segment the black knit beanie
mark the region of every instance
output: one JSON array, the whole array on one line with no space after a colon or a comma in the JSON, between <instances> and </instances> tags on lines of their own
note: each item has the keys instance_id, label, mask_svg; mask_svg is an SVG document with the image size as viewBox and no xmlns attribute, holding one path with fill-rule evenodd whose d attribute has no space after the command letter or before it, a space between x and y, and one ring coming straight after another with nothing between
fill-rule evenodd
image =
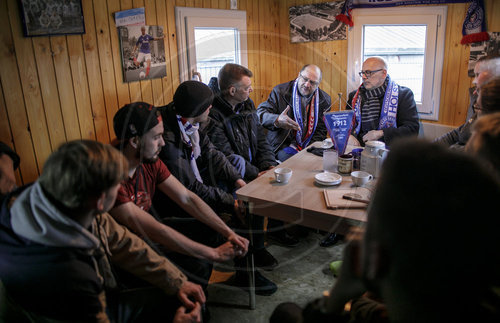
<instances>
[{"instance_id":1,"label":"black knit beanie","mask_svg":"<svg viewBox=\"0 0 500 323\"><path fill-rule=\"evenodd\" d=\"M194 81L185 81L179 85L173 97L176 112L182 117L186 118L189 117L197 117L207 110L213 101L214 95L210 88L202 82Z\"/></svg>"}]
</instances>

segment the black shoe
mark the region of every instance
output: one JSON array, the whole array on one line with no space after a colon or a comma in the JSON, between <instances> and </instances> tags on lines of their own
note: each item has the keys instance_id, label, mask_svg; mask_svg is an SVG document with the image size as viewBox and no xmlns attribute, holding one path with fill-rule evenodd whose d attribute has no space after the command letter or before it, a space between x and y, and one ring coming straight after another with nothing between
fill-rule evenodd
<instances>
[{"instance_id":1,"label":"black shoe","mask_svg":"<svg viewBox=\"0 0 500 323\"><path fill-rule=\"evenodd\" d=\"M343 236L339 234L335 233L330 233L321 241L320 241L319 245L322 247L329 247L335 245L335 244L343 239Z\"/></svg>"},{"instance_id":2,"label":"black shoe","mask_svg":"<svg viewBox=\"0 0 500 323\"><path fill-rule=\"evenodd\" d=\"M266 237L276 242L281 245L288 247L294 247L298 245L299 244L299 240L286 232L285 230L278 230L280 231L268 232Z\"/></svg>"},{"instance_id":3,"label":"black shoe","mask_svg":"<svg viewBox=\"0 0 500 323\"><path fill-rule=\"evenodd\" d=\"M255 274L255 294L264 296L268 296L274 294L277 290L277 285L265 277L258 271L256 269ZM246 291L249 291L249 278L248 272L244 271L237 271L235 275L234 285L243 289Z\"/></svg>"},{"instance_id":4,"label":"black shoe","mask_svg":"<svg viewBox=\"0 0 500 323\"><path fill-rule=\"evenodd\" d=\"M300 241L301 239L306 238L309 234L309 232L315 230L310 228L309 228L299 225L292 225L286 229L287 233Z\"/></svg>"},{"instance_id":5,"label":"black shoe","mask_svg":"<svg viewBox=\"0 0 500 323\"><path fill-rule=\"evenodd\" d=\"M268 252L266 248L262 248L262 249L255 250L253 251L254 259L254 263L255 267L258 267L265 270L269 271L276 267L278 265L278 261L277 260L272 254Z\"/></svg>"}]
</instances>

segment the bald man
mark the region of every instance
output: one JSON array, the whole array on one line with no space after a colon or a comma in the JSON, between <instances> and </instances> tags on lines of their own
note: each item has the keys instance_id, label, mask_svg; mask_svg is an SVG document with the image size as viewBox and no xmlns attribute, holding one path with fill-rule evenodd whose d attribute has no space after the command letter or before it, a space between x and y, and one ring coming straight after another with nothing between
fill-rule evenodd
<instances>
[{"instance_id":1,"label":"bald man","mask_svg":"<svg viewBox=\"0 0 500 323\"><path fill-rule=\"evenodd\" d=\"M473 113L471 117L467 119L465 123L436 139L434 141L449 147L449 148L461 151L464 150L466 144L471 136L471 132L472 126L475 121L482 113L482 111L477 102L478 92L479 89L493 79L500 76L500 58L493 55L491 56L485 56L480 58L476 63L474 67L474 78L472 82L474 86L472 101Z\"/></svg>"},{"instance_id":2,"label":"bald man","mask_svg":"<svg viewBox=\"0 0 500 323\"><path fill-rule=\"evenodd\" d=\"M364 145L365 142L375 140L383 141L389 146L394 139L401 137L412 136L417 136L419 129L419 122L416 104L413 93L410 89L395 83L390 77L387 72L387 64L383 58L379 57L371 57L366 59L359 74L362 78L362 83L358 90L351 92L348 100L355 112L355 118L352 133L356 140L351 136L350 143Z\"/></svg>"},{"instance_id":3,"label":"bald man","mask_svg":"<svg viewBox=\"0 0 500 323\"><path fill-rule=\"evenodd\" d=\"M268 129L267 138L278 160L283 161L287 159L314 141L323 141L326 137L326 127L322 120L324 112L330 108L331 102L330 96L319 88L322 77L321 69L315 65L310 64L304 66L300 71L296 79L286 83L280 84L274 87L268 99L259 105L257 112L259 120L264 127Z\"/></svg>"}]
</instances>

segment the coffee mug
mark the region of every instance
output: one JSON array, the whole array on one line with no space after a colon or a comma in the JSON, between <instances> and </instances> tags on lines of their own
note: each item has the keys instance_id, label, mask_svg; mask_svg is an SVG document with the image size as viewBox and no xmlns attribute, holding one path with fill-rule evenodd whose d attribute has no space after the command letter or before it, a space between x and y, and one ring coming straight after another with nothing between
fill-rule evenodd
<instances>
[{"instance_id":1,"label":"coffee mug","mask_svg":"<svg viewBox=\"0 0 500 323\"><path fill-rule=\"evenodd\" d=\"M351 173L351 177L353 182L356 186L362 186L366 184L369 181L373 179L373 176L370 174L364 171L355 171Z\"/></svg>"},{"instance_id":2,"label":"coffee mug","mask_svg":"<svg viewBox=\"0 0 500 323\"><path fill-rule=\"evenodd\" d=\"M353 156L349 154L344 154L338 157L338 169L339 173L348 174L352 171L353 160Z\"/></svg>"},{"instance_id":3,"label":"coffee mug","mask_svg":"<svg viewBox=\"0 0 500 323\"><path fill-rule=\"evenodd\" d=\"M276 182L281 183L288 183L292 175L292 170L289 168L277 168L274 170L275 178Z\"/></svg>"}]
</instances>

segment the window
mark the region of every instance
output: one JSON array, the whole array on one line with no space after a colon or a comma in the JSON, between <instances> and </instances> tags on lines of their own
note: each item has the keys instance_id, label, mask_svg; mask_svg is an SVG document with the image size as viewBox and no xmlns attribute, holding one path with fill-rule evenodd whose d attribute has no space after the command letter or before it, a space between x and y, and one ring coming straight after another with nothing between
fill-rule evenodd
<instances>
[{"instance_id":1,"label":"window","mask_svg":"<svg viewBox=\"0 0 500 323\"><path fill-rule=\"evenodd\" d=\"M193 78L194 71L200 73L202 81L207 85L211 77L217 76L218 72L223 65L227 63L234 63L247 66L246 35L246 12L237 10L226 10L176 7L176 25L178 33L179 59L180 76L181 82Z\"/></svg>"},{"instance_id":2,"label":"window","mask_svg":"<svg viewBox=\"0 0 500 323\"><path fill-rule=\"evenodd\" d=\"M441 6L430 6L428 7L394 8L386 9L359 9L353 10L354 26L348 37L348 91L355 90L359 85L361 80L358 74L364 60L372 56L381 56L388 62L388 74L399 84L410 88L414 94L420 118L437 121L439 113L439 106L442 72L442 65L444 54L445 27L447 7Z\"/></svg>"},{"instance_id":3,"label":"window","mask_svg":"<svg viewBox=\"0 0 500 323\"><path fill-rule=\"evenodd\" d=\"M241 61L239 53L239 34L237 28L215 28L195 27L194 30L195 45L196 51L196 69L200 74L203 81L207 83L212 76L217 76L218 72L223 65L227 63L232 63L241 64ZM216 42L217 46L212 45Z\"/></svg>"}]
</instances>

